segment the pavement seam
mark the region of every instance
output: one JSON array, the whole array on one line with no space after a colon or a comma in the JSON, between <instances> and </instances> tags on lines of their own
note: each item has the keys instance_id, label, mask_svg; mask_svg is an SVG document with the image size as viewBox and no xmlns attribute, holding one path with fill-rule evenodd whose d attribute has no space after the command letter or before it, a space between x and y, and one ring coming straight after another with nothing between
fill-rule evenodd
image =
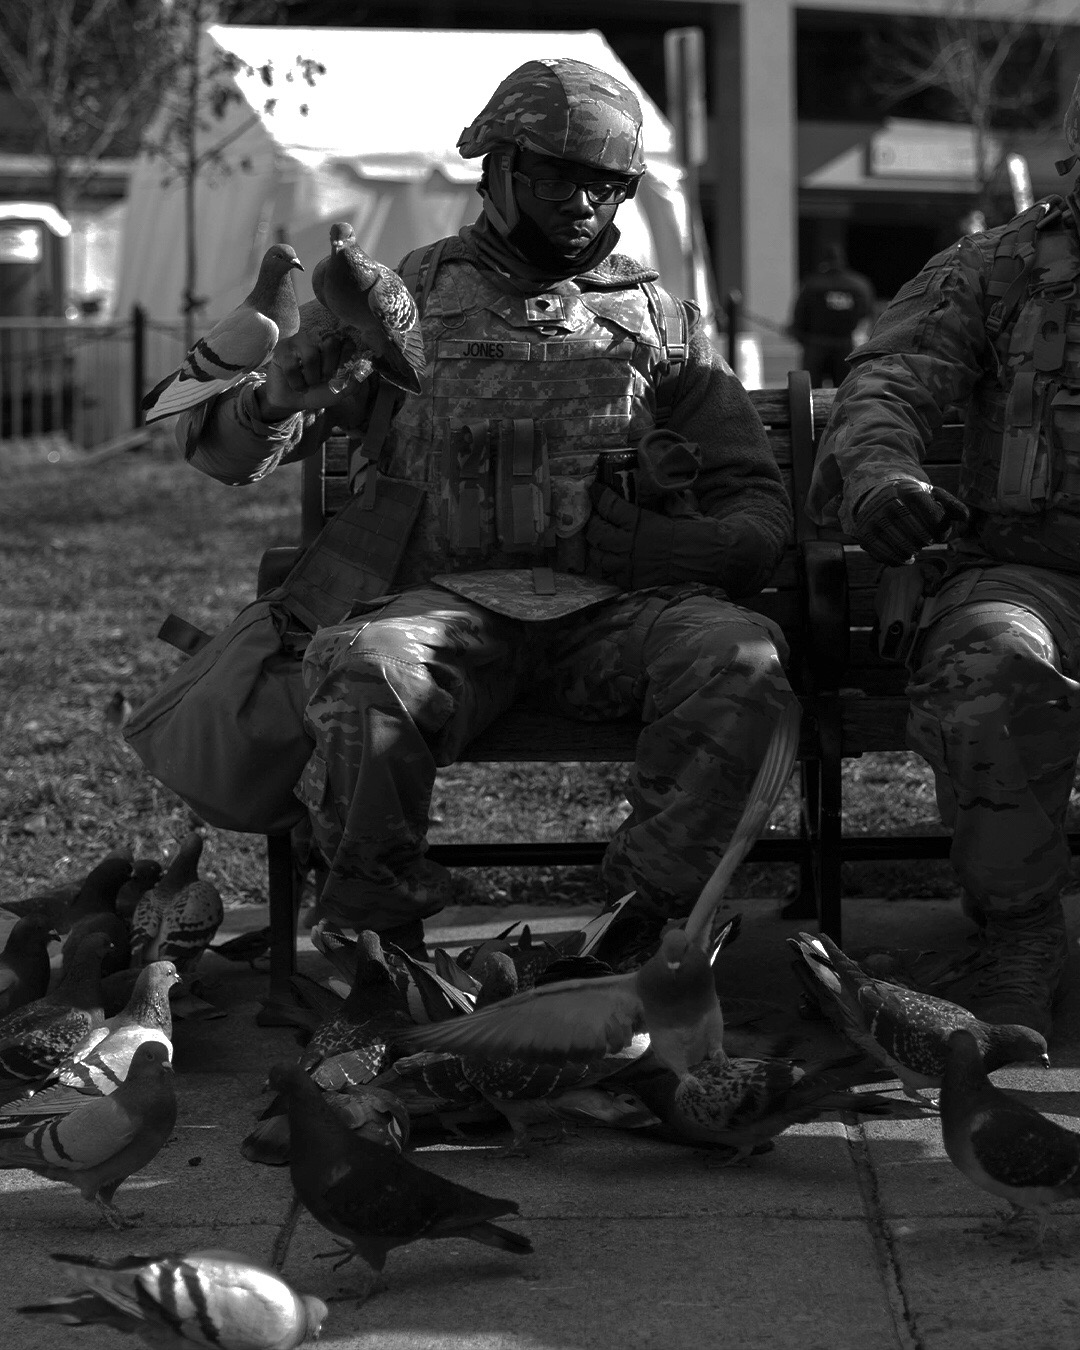
<instances>
[{"instance_id":1,"label":"pavement seam","mask_svg":"<svg viewBox=\"0 0 1080 1350\"><path fill-rule=\"evenodd\" d=\"M892 1234L881 1203L877 1176L873 1166L867 1137L861 1124L853 1117L845 1119L845 1131L869 1230L899 1350L926 1350L916 1327L916 1318L906 1294Z\"/></svg>"}]
</instances>

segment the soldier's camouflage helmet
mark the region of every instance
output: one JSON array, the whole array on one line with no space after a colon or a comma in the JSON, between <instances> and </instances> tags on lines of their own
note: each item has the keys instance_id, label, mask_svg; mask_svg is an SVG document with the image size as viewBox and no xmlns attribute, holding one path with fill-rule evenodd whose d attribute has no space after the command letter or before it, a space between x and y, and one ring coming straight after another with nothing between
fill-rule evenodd
<instances>
[{"instance_id":1,"label":"soldier's camouflage helmet","mask_svg":"<svg viewBox=\"0 0 1080 1350\"><path fill-rule=\"evenodd\" d=\"M583 62L568 57L527 61L502 81L481 113L460 135L456 146L464 159L480 157L500 146L513 144L536 153L634 177L640 176L646 168L642 146L642 116L639 102L633 91L609 74Z\"/></svg>"}]
</instances>

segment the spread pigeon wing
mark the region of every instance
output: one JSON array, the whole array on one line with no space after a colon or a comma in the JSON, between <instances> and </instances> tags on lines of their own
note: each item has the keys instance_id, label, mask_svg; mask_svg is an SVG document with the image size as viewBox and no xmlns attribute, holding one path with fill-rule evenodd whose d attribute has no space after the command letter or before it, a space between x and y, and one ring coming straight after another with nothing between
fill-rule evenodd
<instances>
[{"instance_id":1,"label":"spread pigeon wing","mask_svg":"<svg viewBox=\"0 0 1080 1350\"><path fill-rule=\"evenodd\" d=\"M196 406L231 388L250 372L265 363L271 355L279 337L278 325L256 309L244 307L227 315L193 346L178 370L147 396L153 401L145 420L150 422L174 415Z\"/></svg>"},{"instance_id":2,"label":"spread pigeon wing","mask_svg":"<svg viewBox=\"0 0 1080 1350\"><path fill-rule=\"evenodd\" d=\"M644 1027L641 999L636 989L634 973L568 981L537 987L478 1012L394 1035L395 1043L417 1049L441 1050L463 1055L532 1059L556 1063L569 1059L585 1060L624 1049Z\"/></svg>"}]
</instances>

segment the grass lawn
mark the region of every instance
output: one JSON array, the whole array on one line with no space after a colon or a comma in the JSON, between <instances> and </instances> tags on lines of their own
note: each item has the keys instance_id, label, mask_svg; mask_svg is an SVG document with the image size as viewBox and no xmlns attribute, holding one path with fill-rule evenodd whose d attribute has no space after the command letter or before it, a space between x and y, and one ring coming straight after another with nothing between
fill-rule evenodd
<instances>
[{"instance_id":1,"label":"grass lawn","mask_svg":"<svg viewBox=\"0 0 1080 1350\"><path fill-rule=\"evenodd\" d=\"M5 470L0 443L0 545L4 582L0 597L0 898L14 898L80 875L112 847L127 842L138 856L170 855L193 818L177 796L154 782L104 717L105 708L117 690L137 706L181 658L154 635L170 610L213 632L221 627L252 597L259 555L269 545L296 541L299 471L285 468L253 488L229 489L191 470L164 437L152 449L86 465ZM525 822L534 837L606 838L623 815L622 771L595 765L528 765L521 767L457 765L440 774L431 840L513 837ZM911 755L874 755L845 765L848 827L872 832L910 829L937 820L929 772ZM461 903L589 903L597 897L596 871L587 868L463 870L454 876ZM203 869L218 882L227 903L248 903L266 898L262 837L210 830ZM947 864L848 865L848 893L902 898L951 896L957 893ZM784 897L795 884L794 868L745 866L734 880L732 896ZM795 829L795 798L790 788L768 828L787 833Z\"/></svg>"}]
</instances>

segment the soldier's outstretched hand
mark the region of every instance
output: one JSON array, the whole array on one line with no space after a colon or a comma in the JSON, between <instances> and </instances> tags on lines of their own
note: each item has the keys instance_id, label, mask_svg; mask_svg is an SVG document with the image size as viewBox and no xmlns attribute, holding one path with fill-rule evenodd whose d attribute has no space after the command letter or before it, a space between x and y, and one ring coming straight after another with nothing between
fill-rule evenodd
<instances>
[{"instance_id":1,"label":"soldier's outstretched hand","mask_svg":"<svg viewBox=\"0 0 1080 1350\"><path fill-rule=\"evenodd\" d=\"M970 518L967 507L944 489L912 478L892 480L872 490L861 499L854 513L854 535L865 551L874 559L887 565L902 565L928 544L943 542Z\"/></svg>"}]
</instances>

